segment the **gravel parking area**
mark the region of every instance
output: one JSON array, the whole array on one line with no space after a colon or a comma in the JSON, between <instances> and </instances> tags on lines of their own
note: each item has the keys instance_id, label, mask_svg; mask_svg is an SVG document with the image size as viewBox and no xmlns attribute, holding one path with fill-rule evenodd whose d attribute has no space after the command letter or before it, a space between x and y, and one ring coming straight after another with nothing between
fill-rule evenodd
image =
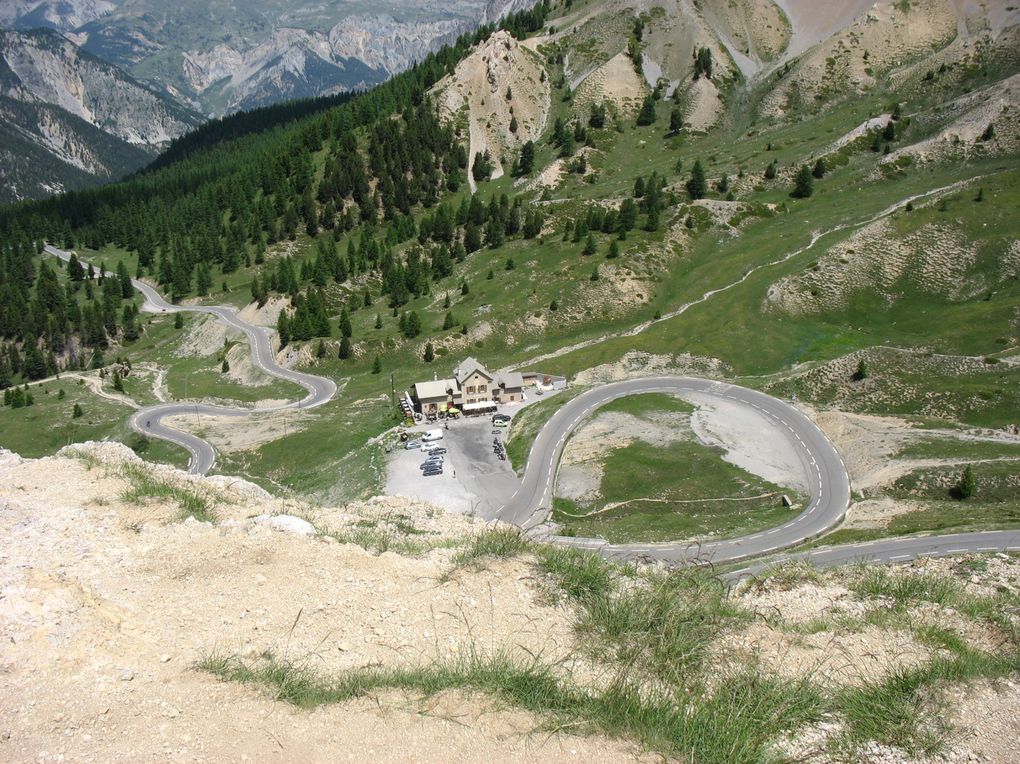
<instances>
[{"instance_id":1,"label":"gravel parking area","mask_svg":"<svg viewBox=\"0 0 1020 764\"><path fill-rule=\"evenodd\" d=\"M493 519L499 509L517 490L519 482L508 461L499 459L493 450L493 430L498 430L501 441L509 428L494 427L489 416L449 421L449 430L443 429L444 439L432 445L444 447L449 451L444 456L444 470L442 475L424 476L419 466L429 457L424 451L396 448L389 456L385 494L435 503L454 513L471 514L484 519ZM429 429L446 427L443 422L419 425L409 432L413 440ZM512 413L520 409L515 406L504 413Z\"/></svg>"}]
</instances>

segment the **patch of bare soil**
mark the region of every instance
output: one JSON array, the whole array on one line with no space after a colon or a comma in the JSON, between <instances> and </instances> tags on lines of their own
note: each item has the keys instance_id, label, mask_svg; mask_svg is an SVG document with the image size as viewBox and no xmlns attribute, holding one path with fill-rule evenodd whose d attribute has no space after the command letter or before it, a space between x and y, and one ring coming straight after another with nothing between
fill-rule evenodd
<instances>
[{"instance_id":1,"label":"patch of bare soil","mask_svg":"<svg viewBox=\"0 0 1020 764\"><path fill-rule=\"evenodd\" d=\"M273 297L268 300L264 306L260 307L254 302L247 305L238 313L240 319L250 324L260 326L275 328L280 313L289 303L289 298L281 297Z\"/></svg>"},{"instance_id":2,"label":"patch of bare soil","mask_svg":"<svg viewBox=\"0 0 1020 764\"><path fill-rule=\"evenodd\" d=\"M175 354L180 357L209 356L219 352L223 349L225 340L240 336L239 332L228 333L226 326L215 317L208 315L200 315L193 320L177 347Z\"/></svg>"},{"instance_id":3,"label":"patch of bare soil","mask_svg":"<svg viewBox=\"0 0 1020 764\"><path fill-rule=\"evenodd\" d=\"M314 414L305 410L287 409L272 412L256 413L241 417L201 415L189 414L166 418L165 423L172 428L195 433L215 446L218 451L225 453L255 450L268 443L303 430L310 419L314 418Z\"/></svg>"},{"instance_id":4,"label":"patch of bare soil","mask_svg":"<svg viewBox=\"0 0 1020 764\"><path fill-rule=\"evenodd\" d=\"M982 156L1012 154L1020 143L1020 128L1017 121L1020 116L1020 74L1014 76L958 98L946 104L941 104L931 111L911 116L917 127L938 126L936 133L921 141L898 148L882 158L881 165L894 165L906 157L921 163L936 161L959 160ZM987 140L982 137L989 125L994 125L994 135Z\"/></svg>"},{"instance_id":5,"label":"patch of bare soil","mask_svg":"<svg viewBox=\"0 0 1020 764\"><path fill-rule=\"evenodd\" d=\"M917 642L909 632L869 626L861 630L821 631L809 634L792 634L764 623L755 623L747 629L724 636L715 644L715 653L721 661L755 661L765 670L790 678L809 677L821 685L858 685L883 678L895 672L921 665L931 657L931 650Z\"/></svg>"},{"instance_id":6,"label":"patch of bare soil","mask_svg":"<svg viewBox=\"0 0 1020 764\"><path fill-rule=\"evenodd\" d=\"M592 103L612 103L622 116L629 116L636 113L648 91L647 87L635 69L633 62L624 52L620 52L590 74L578 88L574 96L574 104L583 114Z\"/></svg>"},{"instance_id":7,"label":"patch of bare soil","mask_svg":"<svg viewBox=\"0 0 1020 764\"><path fill-rule=\"evenodd\" d=\"M128 486L119 466L133 457L124 448L84 446L96 466L68 457L21 461L5 457L0 465L0 526L6 542L0 565L0 632L3 636L0 758L9 761L46 760L289 760L447 761L452 760L562 761L564 757L607 762L637 758L628 746L595 737L579 739L563 733L535 734L536 718L456 693L432 698L423 711L413 696L386 692L359 701L307 711L283 704L257 689L222 682L193 668L196 661L213 652L239 653L254 658L266 650L326 674L361 667L407 665L495 650L562 661L565 671L577 662L569 610L548 605L535 589L529 568L522 562L497 563L490 573L462 575L440 584L451 552L439 549L416 560L387 552L378 556L328 537L284 533L250 519L262 514L299 514L340 533L373 527L383 514L415 529L413 539L462 538L474 531L472 523L405 500L324 510L274 499L242 482L214 485L166 468L159 474L211 496L218 524L176 521L177 509L161 499L129 504L119 498Z\"/></svg>"},{"instance_id":8,"label":"patch of bare soil","mask_svg":"<svg viewBox=\"0 0 1020 764\"><path fill-rule=\"evenodd\" d=\"M853 414L837 411L823 411L814 415L815 422L837 447L843 460L854 486L861 491L888 481L888 470L894 461L894 455L908 443L916 438L916 432L905 421L895 418ZM908 465L896 477L912 469ZM874 511L881 511L876 507Z\"/></svg>"},{"instance_id":9,"label":"patch of bare soil","mask_svg":"<svg viewBox=\"0 0 1020 764\"><path fill-rule=\"evenodd\" d=\"M739 597L740 603L763 619L791 624L809 624L820 620L842 617L862 617L871 607L842 584L834 581L826 581L822 583L804 582L792 587L775 586L767 578L762 584L746 590Z\"/></svg>"},{"instance_id":10,"label":"patch of bare soil","mask_svg":"<svg viewBox=\"0 0 1020 764\"><path fill-rule=\"evenodd\" d=\"M878 529L887 528L890 522L897 517L922 510L923 506L919 503L900 499L893 499L886 497L881 497L852 503L849 508L844 522L838 527L842 530L849 529ZM909 467L903 466L903 472L909 471Z\"/></svg>"}]
</instances>

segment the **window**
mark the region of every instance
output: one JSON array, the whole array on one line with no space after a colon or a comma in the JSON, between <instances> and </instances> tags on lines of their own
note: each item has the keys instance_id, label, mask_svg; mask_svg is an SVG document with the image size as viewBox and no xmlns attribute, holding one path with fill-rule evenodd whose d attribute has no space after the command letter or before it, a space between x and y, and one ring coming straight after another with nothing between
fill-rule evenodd
<instances>
[{"instance_id":1,"label":"window","mask_svg":"<svg viewBox=\"0 0 1020 764\"><path fill-rule=\"evenodd\" d=\"M478 390L481 394L482 393L486 392L488 386L484 385L480 385L478 386Z\"/></svg>"},{"instance_id":2,"label":"window","mask_svg":"<svg viewBox=\"0 0 1020 764\"><path fill-rule=\"evenodd\" d=\"M475 392L475 387L473 386L468 386L467 389L467 393L471 394Z\"/></svg>"}]
</instances>

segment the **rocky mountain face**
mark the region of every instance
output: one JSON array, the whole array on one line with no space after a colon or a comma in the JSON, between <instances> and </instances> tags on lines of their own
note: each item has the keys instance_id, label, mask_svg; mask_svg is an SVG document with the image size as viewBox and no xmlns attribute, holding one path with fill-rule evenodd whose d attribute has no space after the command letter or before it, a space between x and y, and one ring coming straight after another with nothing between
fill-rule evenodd
<instances>
[{"instance_id":1,"label":"rocky mountain face","mask_svg":"<svg viewBox=\"0 0 1020 764\"><path fill-rule=\"evenodd\" d=\"M18 32L0 30L0 135L4 136L0 150L0 199L7 201L28 198L117 178L144 165L169 143L201 122L201 117L138 83L120 70L87 54L56 32L45 30Z\"/></svg>"},{"instance_id":2,"label":"rocky mountain face","mask_svg":"<svg viewBox=\"0 0 1020 764\"><path fill-rule=\"evenodd\" d=\"M62 32L88 52L124 69L137 79L212 117L293 98L322 95L371 87L402 70L462 32L534 4L535 0L454 0L450 2L390 0L375 3L287 4L258 0L238 6L225 0L183 0L169 5L148 0L16 0L0 10L0 23L22 29L43 26Z\"/></svg>"},{"instance_id":3,"label":"rocky mountain face","mask_svg":"<svg viewBox=\"0 0 1020 764\"><path fill-rule=\"evenodd\" d=\"M370 88L405 68L463 32L534 4L535 0L460 0L411 3L406 0L384 0L376 4L340 3L324 6L256 0L239 7L224 0L183 0L168 6L147 0L13 0L0 4L0 25L12 28L0 33L0 133L5 139L0 151L0 201L27 198L107 180L138 168L173 139L201 122L201 115L217 116L287 100Z\"/></svg>"}]
</instances>

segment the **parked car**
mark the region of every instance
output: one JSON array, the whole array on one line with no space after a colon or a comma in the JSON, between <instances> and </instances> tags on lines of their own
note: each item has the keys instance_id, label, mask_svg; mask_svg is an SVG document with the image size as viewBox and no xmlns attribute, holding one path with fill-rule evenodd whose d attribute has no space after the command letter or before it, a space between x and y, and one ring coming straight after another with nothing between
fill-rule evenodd
<instances>
[{"instance_id":1,"label":"parked car","mask_svg":"<svg viewBox=\"0 0 1020 764\"><path fill-rule=\"evenodd\" d=\"M419 441L415 440L411 440L406 442L405 447L406 450L411 450L420 449L421 445Z\"/></svg>"},{"instance_id":2,"label":"parked car","mask_svg":"<svg viewBox=\"0 0 1020 764\"><path fill-rule=\"evenodd\" d=\"M490 420L495 424L501 422L510 422L511 418L509 415L503 414L494 414Z\"/></svg>"},{"instance_id":3,"label":"parked car","mask_svg":"<svg viewBox=\"0 0 1020 764\"><path fill-rule=\"evenodd\" d=\"M442 455L446 454L449 451L444 447L435 447L429 449L427 453L431 456Z\"/></svg>"},{"instance_id":4,"label":"parked car","mask_svg":"<svg viewBox=\"0 0 1020 764\"><path fill-rule=\"evenodd\" d=\"M538 396L542 396L544 395L544 391L540 388L536 388L535 393Z\"/></svg>"},{"instance_id":5,"label":"parked car","mask_svg":"<svg viewBox=\"0 0 1020 764\"><path fill-rule=\"evenodd\" d=\"M443 438L443 430L438 428L427 431L422 437L422 442L432 442L440 440Z\"/></svg>"},{"instance_id":6,"label":"parked car","mask_svg":"<svg viewBox=\"0 0 1020 764\"><path fill-rule=\"evenodd\" d=\"M423 476L431 476L440 475L444 473L442 467L434 468L423 471Z\"/></svg>"}]
</instances>

